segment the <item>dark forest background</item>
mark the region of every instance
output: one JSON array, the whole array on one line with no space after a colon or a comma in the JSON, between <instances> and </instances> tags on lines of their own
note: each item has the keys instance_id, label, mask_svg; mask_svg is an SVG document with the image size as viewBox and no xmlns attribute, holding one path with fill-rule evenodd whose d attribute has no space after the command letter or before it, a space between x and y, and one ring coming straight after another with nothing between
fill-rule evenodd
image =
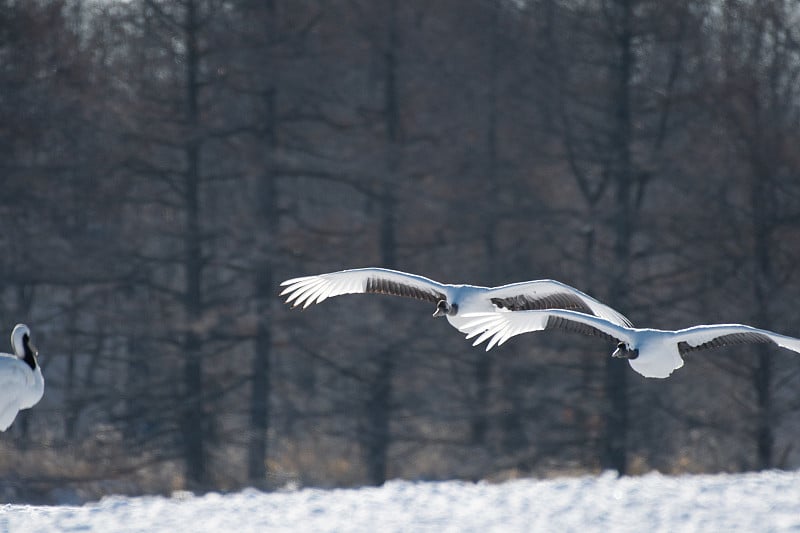
<instances>
[{"instance_id":1,"label":"dark forest background","mask_svg":"<svg viewBox=\"0 0 800 533\"><path fill-rule=\"evenodd\" d=\"M522 335L488 355L472 346L422 302L376 296L342 296L303 312L289 310L277 296L283 279L360 266L395 267L447 282L489 285L551 277L580 288L620 310L638 326L676 329L700 323L739 322L800 336L800 10L790 0L573 0L224 0L0 1L0 328L6 336L18 321L30 324L46 378L45 399L0 436L0 491L4 500L77 501L113 492L131 493L378 484L387 479L490 479L592 472L709 472L800 467L800 356L768 346L731 348L694 356L668 380L646 380L616 360L602 341L549 333Z\"/></svg>"}]
</instances>

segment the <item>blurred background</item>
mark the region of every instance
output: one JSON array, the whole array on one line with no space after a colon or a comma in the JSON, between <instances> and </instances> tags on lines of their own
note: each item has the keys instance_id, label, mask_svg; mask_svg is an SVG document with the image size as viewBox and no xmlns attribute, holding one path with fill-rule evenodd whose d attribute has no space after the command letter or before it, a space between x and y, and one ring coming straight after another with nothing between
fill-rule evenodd
<instances>
[{"instance_id":1,"label":"blurred background","mask_svg":"<svg viewBox=\"0 0 800 533\"><path fill-rule=\"evenodd\" d=\"M688 356L685 367L666 380L647 380L610 356L607 342L558 332L521 335L488 355L468 343L424 302L379 296L342 296L300 312L281 303L279 282L288 278L362 266L393 267L445 282L490 285L549 277L571 284L622 311L638 326L676 329L702 323L739 322L800 336L800 149L800 11L792 1L508 0L225 0L0 1L0 328L6 336L18 321L30 324L46 379L45 397L0 436L0 493L4 501L78 502L107 494L380 484L387 479L501 479L617 470L622 474L736 471L800 467L800 356L771 346L734 347Z\"/></svg>"}]
</instances>

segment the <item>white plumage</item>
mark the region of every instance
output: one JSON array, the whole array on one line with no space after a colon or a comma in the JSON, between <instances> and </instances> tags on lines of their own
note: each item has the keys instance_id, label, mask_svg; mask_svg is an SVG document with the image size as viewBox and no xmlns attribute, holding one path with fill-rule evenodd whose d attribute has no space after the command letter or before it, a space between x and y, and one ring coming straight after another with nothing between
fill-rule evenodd
<instances>
[{"instance_id":1,"label":"white plumage","mask_svg":"<svg viewBox=\"0 0 800 533\"><path fill-rule=\"evenodd\" d=\"M30 330L25 324L18 324L14 329L11 336L11 342L15 355L0 353L0 431L5 431L12 423L20 410L31 408L42 398L44 387L44 381L37 358L37 352L30 339Z\"/></svg>"},{"instance_id":2,"label":"white plumage","mask_svg":"<svg viewBox=\"0 0 800 533\"><path fill-rule=\"evenodd\" d=\"M419 275L381 268L360 268L286 280L280 284L286 288L280 294L287 297L286 303L305 308L333 296L356 293L376 293L408 297L432 302L437 306L433 316L446 316L451 325L462 331L465 323L470 321L463 318L464 313L489 312L504 309L515 311L527 309L571 309L600 316L616 324L631 325L630 321L621 314L575 288L554 280L536 280L510 284L491 288L483 286L443 284Z\"/></svg>"},{"instance_id":3,"label":"white plumage","mask_svg":"<svg viewBox=\"0 0 800 533\"><path fill-rule=\"evenodd\" d=\"M739 324L700 325L676 331L652 329L641 329L613 323L601 318L567 310L538 310L513 313L504 312L474 313L464 318L471 320L463 328L468 331L467 340L476 337L473 346L488 340L486 351L519 334L550 329L559 329L614 339L618 344L612 356L627 359L634 370L646 377L657 378L666 378L675 370L683 366L683 355L691 352L735 344L770 343L800 353L800 340L770 331Z\"/></svg>"}]
</instances>

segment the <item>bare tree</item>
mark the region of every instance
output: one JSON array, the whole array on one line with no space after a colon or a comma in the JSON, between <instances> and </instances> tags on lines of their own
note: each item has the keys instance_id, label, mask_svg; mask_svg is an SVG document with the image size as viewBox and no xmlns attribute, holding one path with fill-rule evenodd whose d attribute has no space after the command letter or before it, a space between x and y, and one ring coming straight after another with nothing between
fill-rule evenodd
<instances>
[{"instance_id":1,"label":"bare tree","mask_svg":"<svg viewBox=\"0 0 800 533\"><path fill-rule=\"evenodd\" d=\"M553 22L545 31L549 45L546 52L555 91L553 95L558 115L558 131L563 143L563 157L585 203L589 222L584 263L605 274L608 281L603 289L611 306L628 313L633 303L630 296L637 276L635 263L645 257L634 245L638 234L645 234L641 221L643 201L662 164L661 155L672 129L670 119L683 60L683 41L690 11L681 5L669 10L656 3L628 0L611 2L587 3L572 11L552 2L544 2ZM602 411L605 419L600 453L601 465L624 474L627 470L630 423L629 370L624 362L608 358L605 365L604 384L606 405ZM609 248L610 256L597 258L595 244L598 240ZM559 27L578 37L573 44L559 39ZM652 22L660 17L665 21L660 28ZM600 210L601 201L610 207Z\"/></svg>"},{"instance_id":2,"label":"bare tree","mask_svg":"<svg viewBox=\"0 0 800 533\"><path fill-rule=\"evenodd\" d=\"M797 84L800 35L792 21L797 19L796 7L789 2L775 1L756 6L745 2L728 2L720 20L719 46L721 62L714 104L733 143L742 148L736 152L741 165L735 185L741 188L745 200L736 223L749 237L740 252L748 276L753 323L768 329L778 329L786 325L777 318L783 312L783 298L795 274L793 250L784 248L785 235L796 232L800 207L796 201L798 166L792 148L798 138L797 118L799 114ZM754 363L750 365L749 379L755 401L752 434L755 443L757 468L772 468L779 465L775 452L775 432L780 420L777 399L779 383L786 382L785 371L775 361L775 351L766 346L758 346Z\"/></svg>"}]
</instances>

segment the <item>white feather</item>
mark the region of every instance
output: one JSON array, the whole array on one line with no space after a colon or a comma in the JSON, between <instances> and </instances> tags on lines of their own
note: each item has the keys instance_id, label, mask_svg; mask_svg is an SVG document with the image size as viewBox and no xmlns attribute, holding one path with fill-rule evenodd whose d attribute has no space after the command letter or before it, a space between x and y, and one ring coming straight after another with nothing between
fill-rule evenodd
<instances>
[{"instance_id":1,"label":"white feather","mask_svg":"<svg viewBox=\"0 0 800 533\"><path fill-rule=\"evenodd\" d=\"M575 288L554 280L536 280L516 283L495 287L488 287L468 285L443 284L422 276L383 268L360 268L289 279L280 284L283 289L279 295L286 297L286 303L303 309L332 297L347 294L366 293L370 282L398 286L419 292L415 297L434 300L441 298L457 308L456 312L445 315L452 326L464 332L468 321L464 314L479 312L490 312L498 310L491 299L546 300L559 297L579 301L597 315L615 323L630 325L630 321L618 312ZM504 339L497 339L501 344Z\"/></svg>"},{"instance_id":2,"label":"white feather","mask_svg":"<svg viewBox=\"0 0 800 533\"><path fill-rule=\"evenodd\" d=\"M42 398L44 387L44 380L34 351L33 356L34 369L24 360L26 344L30 338L30 330L23 324L18 324L13 330L11 338L14 355L10 354L0 353L0 431L5 431L12 423L20 410L33 407ZM34 349L29 344L29 349Z\"/></svg>"},{"instance_id":3,"label":"white feather","mask_svg":"<svg viewBox=\"0 0 800 533\"><path fill-rule=\"evenodd\" d=\"M532 311L472 313L463 316L470 321L465 324L466 339L477 338L472 345L477 345L488 340L486 350L502 344L512 337L524 333L545 330L551 317L564 319L594 328L626 344L631 350L638 350L638 357L628 360L634 370L646 377L665 378L684 364L679 343L683 343L696 348L728 335L747 334L740 342L761 342L759 336L765 337L779 346L800 354L800 339L741 324L702 325L676 331L634 328L612 323L603 318L567 310L532 310Z\"/></svg>"}]
</instances>

